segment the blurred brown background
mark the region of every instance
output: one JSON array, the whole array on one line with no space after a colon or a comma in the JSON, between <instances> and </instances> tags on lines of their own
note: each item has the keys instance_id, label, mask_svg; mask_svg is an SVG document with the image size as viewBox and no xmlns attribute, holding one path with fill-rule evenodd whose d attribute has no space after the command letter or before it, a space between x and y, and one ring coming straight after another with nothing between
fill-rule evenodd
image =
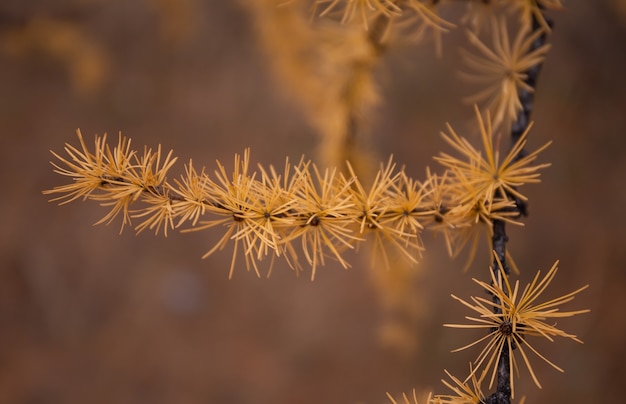
<instances>
[{"instance_id":1,"label":"blurred brown background","mask_svg":"<svg viewBox=\"0 0 626 404\"><path fill-rule=\"evenodd\" d=\"M250 146L254 162L281 165L285 157L313 156L317 140L303 113L276 82L256 42L254 27L246 2L213 1L35 0L0 3L0 119L1 147L0 252L0 403L38 404L81 403L384 403L386 391L397 393L415 388L446 392L440 381L444 367L461 377L475 352L448 353L477 335L440 327L444 322L460 322L468 313L448 296L452 293L465 297L479 292L469 278L484 278L487 259L481 254L469 274L460 273L460 263L445 257L440 240L426 239L428 247L414 291L424 307L417 331L419 347L411 352L380 343L378 336L384 317L364 257L350 256L353 268L346 271L334 262L319 270L315 283L279 264L269 279L259 279L241 266L228 281L229 252L199 259L220 235L216 232L171 235L167 238L127 231L118 236L118 225L92 227L106 211L93 203L76 203L60 207L50 203L40 192L66 181L51 171L49 149L61 151L65 141L75 144L77 127L90 141L94 133L127 134L137 148L160 145L174 150L181 164L189 158L212 169L216 158L230 166L233 154ZM516 391L530 403L619 402L626 373L625 187L626 161L626 12L623 1L568 2L566 11L552 14L556 22L551 49L540 79L530 143L534 148L551 139L555 142L542 157L554 165L543 173L543 184L527 186L531 214L523 229L512 229L510 246L526 282L539 267L545 271L559 258L561 270L547 298L590 284L568 309L591 308L591 313L559 324L585 341L583 346L567 340L538 345L547 356L566 370L563 375L534 359L543 390L536 389L523 369ZM455 79L460 32L444 37L444 58L434 59L432 44L391 48L378 73L383 99L371 129L373 144L382 161L392 152L414 177L423 178L424 168L445 145L437 135L447 121L462 129L472 112L458 101L468 91Z\"/></svg>"}]
</instances>

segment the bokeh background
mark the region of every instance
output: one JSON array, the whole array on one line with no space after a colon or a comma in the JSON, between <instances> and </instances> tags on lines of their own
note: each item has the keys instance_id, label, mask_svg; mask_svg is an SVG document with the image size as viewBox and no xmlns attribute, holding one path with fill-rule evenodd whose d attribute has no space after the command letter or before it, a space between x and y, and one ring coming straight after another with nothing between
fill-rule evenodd
<instances>
[{"instance_id":1,"label":"bokeh background","mask_svg":"<svg viewBox=\"0 0 626 404\"><path fill-rule=\"evenodd\" d=\"M485 278L488 261L482 253L468 274L460 272L461 262L447 258L441 240L426 239L427 251L411 287L421 308L417 321L409 322L415 345L381 343L381 330L387 319L366 257L350 256L353 267L346 271L334 262L319 270L314 283L279 263L268 280L239 267L228 281L229 252L199 259L218 238L218 232L135 236L130 229L118 235L118 225L92 226L106 211L95 203L51 204L41 192L66 181L52 172L50 149L61 151L65 142L76 143L75 131L79 127L87 139L107 131L114 138L120 130L139 148L160 144L175 151L181 162L191 159L212 169L216 158L230 166L234 154L250 146L254 162L281 165L285 157L314 156L318 140L302 109L272 72L258 39L248 1L87 0L25 1L0 1L0 190L0 403L28 404L93 403L384 403L387 390L395 395L413 389L447 392L440 382L445 368L462 377L476 352L449 353L477 336L470 332L442 328L441 323L460 322L467 312L450 298L450 292L466 298L477 290L470 277ZM547 356L566 370L564 375L535 359L534 364L544 389L536 389L523 369L516 391L531 403L620 402L626 377L626 234L624 177L626 173L626 9L624 0L572 1L554 16L553 47L541 74L535 107L531 147L554 141L541 158L554 164L543 173L543 183L529 186L530 215L524 228L510 230L510 248L527 282L539 267L545 271L559 258L561 269L548 297L590 285L568 308L591 308L591 313L559 324L585 341L584 346L567 340L539 345ZM468 90L455 77L463 34L456 31L444 37L444 56L435 59L432 43L391 47L377 70L382 101L371 118L371 147L385 161L391 153L416 178L423 178L425 165L435 166L431 157L446 147L438 134L447 121L462 129L471 118L471 109L459 102Z\"/></svg>"}]
</instances>

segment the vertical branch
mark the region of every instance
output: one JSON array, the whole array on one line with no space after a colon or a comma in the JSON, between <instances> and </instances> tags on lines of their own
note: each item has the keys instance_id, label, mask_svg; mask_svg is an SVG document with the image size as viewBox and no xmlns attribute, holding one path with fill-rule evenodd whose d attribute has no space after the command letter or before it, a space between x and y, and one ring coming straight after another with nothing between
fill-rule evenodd
<instances>
[{"instance_id":1,"label":"vertical branch","mask_svg":"<svg viewBox=\"0 0 626 404\"><path fill-rule=\"evenodd\" d=\"M521 89L519 98L522 105L522 109L518 115L516 120L512 125L512 133L511 133L513 144L515 144L526 130L530 122L530 116L532 112L534 97L534 93ZM543 33L532 43L529 53L538 49L546 43L547 39L547 34L537 17L533 14L531 29L533 33L543 29ZM541 69L542 64L538 64L528 69L525 81L533 90L536 86L539 73ZM545 16L543 18L551 28L553 24L550 18ZM523 157L526 152L521 152L518 158Z\"/></svg>"},{"instance_id":2,"label":"vertical branch","mask_svg":"<svg viewBox=\"0 0 626 404\"><path fill-rule=\"evenodd\" d=\"M509 404L511 400L511 386L510 379L511 375L509 346L504 343L499 360L497 374L497 392L488 398L487 403L500 404ZM501 264L508 277L510 270L506 261L506 244L508 241L508 237L506 233L506 223L501 220L493 220L492 250L494 251L494 258L492 264L492 270L496 276L496 280L499 275L499 267ZM500 307L500 299L494 295L493 300L495 304L494 313L498 314L502 314Z\"/></svg>"},{"instance_id":3,"label":"vertical branch","mask_svg":"<svg viewBox=\"0 0 626 404\"><path fill-rule=\"evenodd\" d=\"M511 375L509 346L504 343L498 365L497 378L497 391L487 399L487 403L507 404L511 403ZM508 238L506 231L506 223L501 220L494 220L493 224L492 247L494 258L492 265L492 270L497 277L499 270L498 259L507 277L510 272L506 259L506 245ZM519 96L522 108L517 117L516 121L512 123L511 130L512 145L516 144L529 127L531 114L533 109L534 92L521 89ZM547 34L537 17L533 13L531 30L531 34L540 30L544 31L533 43L528 52L532 52L544 45L547 39ZM526 73L527 77L524 81L534 90L542 64L540 63L529 69ZM521 216L528 216L526 203L518 198L515 198L516 208ZM494 313L501 314L499 307L501 301L494 295L493 300L496 305ZM515 158L517 160L524 157L528 153L522 148ZM548 17L542 16L551 28L553 23ZM510 348L515 350L515 345Z\"/></svg>"}]
</instances>

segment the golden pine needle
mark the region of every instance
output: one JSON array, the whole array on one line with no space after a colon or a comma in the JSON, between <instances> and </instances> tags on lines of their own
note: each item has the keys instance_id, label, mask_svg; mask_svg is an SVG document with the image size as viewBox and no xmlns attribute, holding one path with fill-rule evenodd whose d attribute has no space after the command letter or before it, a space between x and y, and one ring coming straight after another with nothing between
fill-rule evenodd
<instances>
[{"instance_id":1,"label":"golden pine needle","mask_svg":"<svg viewBox=\"0 0 626 404\"><path fill-rule=\"evenodd\" d=\"M406 393L402 393L402 399L398 402L388 391L386 394L391 403L392 404L419 404L417 397L417 394L416 389L412 389L412 394L409 397ZM431 398L431 394L429 393L427 397L425 402L428 403L432 403Z\"/></svg>"},{"instance_id":2,"label":"golden pine needle","mask_svg":"<svg viewBox=\"0 0 626 404\"><path fill-rule=\"evenodd\" d=\"M463 381L454 376L446 370L444 370L447 376L452 380L453 384L444 379L441 380L443 384L455 393L455 395L435 395L434 400L430 403L435 404L452 404L456 403L463 404L480 404L485 402L485 397L481 390L480 386L482 379L478 380L470 365L470 378L472 383L471 386L467 384L467 380Z\"/></svg>"}]
</instances>

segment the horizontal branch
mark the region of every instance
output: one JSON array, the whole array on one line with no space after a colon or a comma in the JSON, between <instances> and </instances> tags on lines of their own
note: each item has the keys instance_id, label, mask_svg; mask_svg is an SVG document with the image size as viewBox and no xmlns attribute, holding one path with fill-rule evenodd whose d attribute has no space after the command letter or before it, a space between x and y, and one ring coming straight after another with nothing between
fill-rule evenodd
<instances>
[{"instance_id":1,"label":"horizontal branch","mask_svg":"<svg viewBox=\"0 0 626 404\"><path fill-rule=\"evenodd\" d=\"M219 161L212 177L203 169L197 172L191 160L185 166L185 173L172 181L167 176L177 160L171 152L163 153L160 146L156 150L145 148L142 154L130 148L130 140L120 135L116 145L110 147L105 136L95 138L94 150L89 149L79 131L80 148L67 144L65 150L67 158L52 152L58 161L52 163L56 173L71 178L71 182L43 192L55 196L52 200L64 204L79 199L96 201L111 209L98 223L110 223L118 216L122 216L122 229L138 219L135 231L153 230L156 234L187 225L186 231L195 231L220 226L225 227L225 234L209 253L219 250L232 241L246 259L247 266L258 271L257 264L269 255L284 256L293 267L300 268L298 256L303 255L313 271L329 257L338 261L345 267L350 266L343 257L344 252L371 235L383 249L392 246L410 261L417 262L423 248L419 234L425 229L443 233L451 254L456 254L482 229L491 234L492 222L497 219L517 223L511 212L512 201L505 192L495 197L483 189L497 189L507 185L502 180L481 172L474 173L480 180L467 178L467 174L448 160L445 175L436 175L427 170L427 179L422 182L412 179L390 159L379 171L371 186L367 190L348 165L349 175L340 174L336 169L321 170L313 163L302 159L294 165L287 161L281 173L273 167L251 170L249 149L241 156L236 154L233 170L229 171ZM544 167L525 167L530 182L536 182L534 170ZM298 255L293 245L299 245L302 252Z\"/></svg>"}]
</instances>

